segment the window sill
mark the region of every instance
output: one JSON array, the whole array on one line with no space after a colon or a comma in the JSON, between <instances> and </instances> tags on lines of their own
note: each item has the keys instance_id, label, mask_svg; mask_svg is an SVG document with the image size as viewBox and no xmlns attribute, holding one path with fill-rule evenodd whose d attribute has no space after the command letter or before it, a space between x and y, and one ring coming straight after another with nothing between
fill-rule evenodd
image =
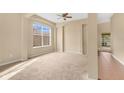
<instances>
[{"instance_id":1,"label":"window sill","mask_svg":"<svg viewBox=\"0 0 124 93\"><path fill-rule=\"evenodd\" d=\"M45 46L37 46L32 48L42 48L51 47L51 45L47 45Z\"/></svg>"}]
</instances>

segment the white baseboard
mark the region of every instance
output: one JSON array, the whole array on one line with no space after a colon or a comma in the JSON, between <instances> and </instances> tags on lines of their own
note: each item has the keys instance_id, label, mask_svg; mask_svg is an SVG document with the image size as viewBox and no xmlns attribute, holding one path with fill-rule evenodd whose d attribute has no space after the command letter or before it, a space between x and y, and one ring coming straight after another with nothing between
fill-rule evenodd
<instances>
[{"instance_id":1,"label":"white baseboard","mask_svg":"<svg viewBox=\"0 0 124 93\"><path fill-rule=\"evenodd\" d=\"M40 53L29 55L29 58L33 58L36 57L50 53L54 52L56 51L51 50L50 51L46 51L42 53Z\"/></svg>"},{"instance_id":2,"label":"white baseboard","mask_svg":"<svg viewBox=\"0 0 124 93\"><path fill-rule=\"evenodd\" d=\"M63 51L66 53L70 53L79 54L83 54L81 52L73 51Z\"/></svg>"},{"instance_id":3,"label":"white baseboard","mask_svg":"<svg viewBox=\"0 0 124 93\"><path fill-rule=\"evenodd\" d=\"M124 65L124 62L119 59L119 58L112 54L112 57L117 60L117 61L123 65Z\"/></svg>"},{"instance_id":4,"label":"white baseboard","mask_svg":"<svg viewBox=\"0 0 124 93\"><path fill-rule=\"evenodd\" d=\"M13 60L8 62L0 63L0 67L1 66L13 63L19 62L23 61L20 59L16 59L18 60Z\"/></svg>"}]
</instances>

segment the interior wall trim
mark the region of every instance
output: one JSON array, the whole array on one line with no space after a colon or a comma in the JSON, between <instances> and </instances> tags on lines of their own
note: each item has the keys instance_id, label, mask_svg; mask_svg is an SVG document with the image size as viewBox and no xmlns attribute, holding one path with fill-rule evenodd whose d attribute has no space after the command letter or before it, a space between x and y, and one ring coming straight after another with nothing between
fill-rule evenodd
<instances>
[{"instance_id":1,"label":"interior wall trim","mask_svg":"<svg viewBox=\"0 0 124 93\"><path fill-rule=\"evenodd\" d=\"M62 29L62 50L64 53L65 49L65 31L64 33L65 29L65 26L63 26Z\"/></svg>"}]
</instances>

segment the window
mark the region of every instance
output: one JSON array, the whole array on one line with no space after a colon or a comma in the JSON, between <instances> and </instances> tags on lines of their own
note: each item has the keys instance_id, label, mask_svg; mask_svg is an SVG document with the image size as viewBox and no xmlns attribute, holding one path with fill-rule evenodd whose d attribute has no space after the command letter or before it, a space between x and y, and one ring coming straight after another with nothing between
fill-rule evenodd
<instances>
[{"instance_id":1,"label":"window","mask_svg":"<svg viewBox=\"0 0 124 93\"><path fill-rule=\"evenodd\" d=\"M102 46L105 47L110 47L111 43L110 38L110 33L102 33Z\"/></svg>"},{"instance_id":2,"label":"window","mask_svg":"<svg viewBox=\"0 0 124 93\"><path fill-rule=\"evenodd\" d=\"M33 24L33 47L46 47L51 45L51 27L47 26L47 25L36 22L34 23Z\"/></svg>"}]
</instances>

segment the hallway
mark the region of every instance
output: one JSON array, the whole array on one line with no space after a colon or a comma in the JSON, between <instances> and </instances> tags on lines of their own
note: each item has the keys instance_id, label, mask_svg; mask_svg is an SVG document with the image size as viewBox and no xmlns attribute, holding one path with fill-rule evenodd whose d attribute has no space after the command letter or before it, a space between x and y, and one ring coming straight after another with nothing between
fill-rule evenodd
<instances>
[{"instance_id":1,"label":"hallway","mask_svg":"<svg viewBox=\"0 0 124 93\"><path fill-rule=\"evenodd\" d=\"M104 80L124 80L124 66L112 58L111 53L105 52L101 52L99 58L99 62L98 60L99 64L99 79Z\"/></svg>"}]
</instances>

